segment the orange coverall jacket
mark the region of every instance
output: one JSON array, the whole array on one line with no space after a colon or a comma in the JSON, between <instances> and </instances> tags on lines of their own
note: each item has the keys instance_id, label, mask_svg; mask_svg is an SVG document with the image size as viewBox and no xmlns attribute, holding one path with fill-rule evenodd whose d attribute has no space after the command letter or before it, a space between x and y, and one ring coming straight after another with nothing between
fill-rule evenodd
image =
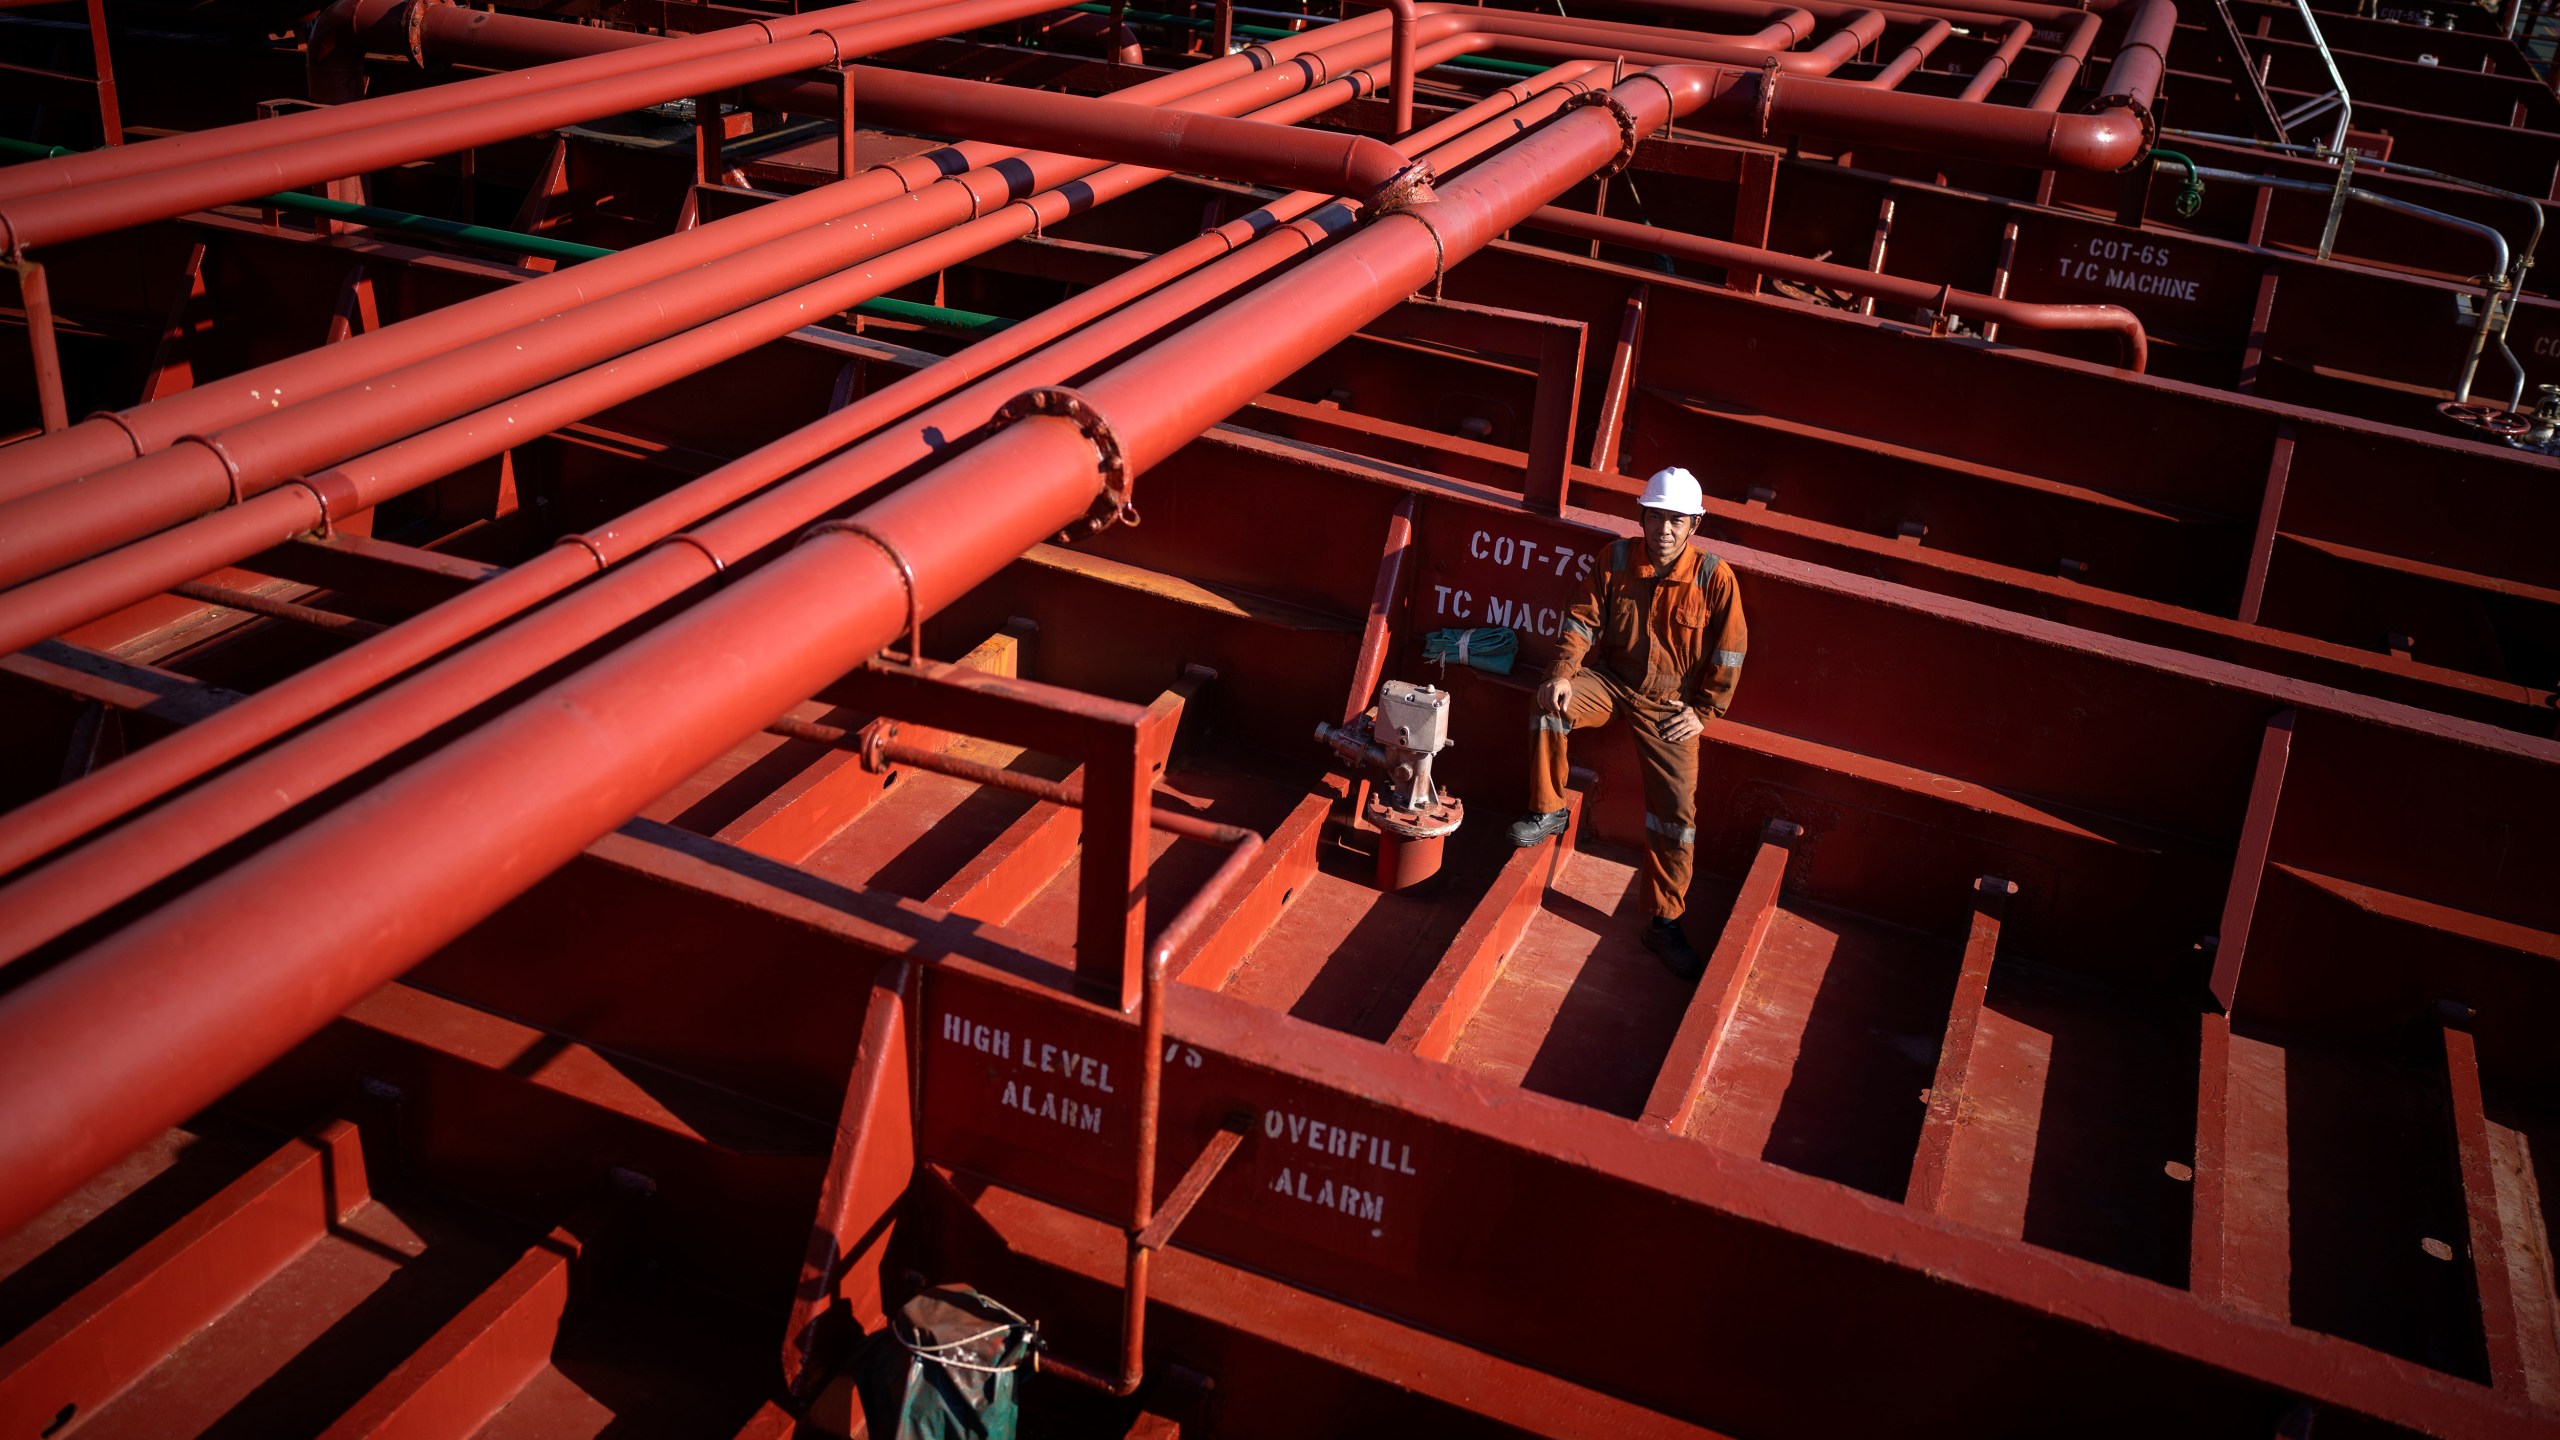
<instances>
[{"instance_id":1,"label":"orange coverall jacket","mask_svg":"<svg viewBox=\"0 0 2560 1440\"><path fill-rule=\"evenodd\" d=\"M1638 540L1621 539L1608 547L1586 591L1567 612L1549 679L1569 679L1584 669L1602 668L1646 699L1676 700L1711 720L1725 715L1737 687L1748 646L1747 626L1735 577L1720 558L1691 546L1665 568L1657 571Z\"/></svg>"}]
</instances>

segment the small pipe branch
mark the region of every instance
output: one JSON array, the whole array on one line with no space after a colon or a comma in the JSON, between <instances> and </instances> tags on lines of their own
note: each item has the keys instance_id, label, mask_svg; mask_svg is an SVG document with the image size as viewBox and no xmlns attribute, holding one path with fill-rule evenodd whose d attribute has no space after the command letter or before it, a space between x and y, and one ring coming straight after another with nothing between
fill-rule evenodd
<instances>
[{"instance_id":1,"label":"small pipe branch","mask_svg":"<svg viewBox=\"0 0 2560 1440\"><path fill-rule=\"evenodd\" d=\"M2029 330L2052 332L2103 330L2117 335L2125 368L2140 373L2147 367L2147 335L2138 317L2118 305L2039 304L2015 301L1753 247L1545 206L1534 213L1528 223L1535 228L1868 296L1943 314L1955 313Z\"/></svg>"}]
</instances>

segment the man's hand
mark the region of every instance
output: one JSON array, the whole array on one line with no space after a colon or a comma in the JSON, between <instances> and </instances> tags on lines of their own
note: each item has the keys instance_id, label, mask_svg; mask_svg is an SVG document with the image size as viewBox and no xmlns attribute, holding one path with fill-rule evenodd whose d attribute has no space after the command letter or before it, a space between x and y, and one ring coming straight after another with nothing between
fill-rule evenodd
<instances>
[{"instance_id":1,"label":"man's hand","mask_svg":"<svg viewBox=\"0 0 2560 1440\"><path fill-rule=\"evenodd\" d=\"M1536 702L1543 712L1559 716L1566 715L1572 694L1571 680L1558 678L1545 682L1536 693Z\"/></svg>"},{"instance_id":2,"label":"man's hand","mask_svg":"<svg viewBox=\"0 0 2560 1440\"><path fill-rule=\"evenodd\" d=\"M1661 731L1664 738L1675 743L1687 741L1699 735L1705 727L1704 719L1695 708L1684 708L1668 718L1663 724Z\"/></svg>"}]
</instances>

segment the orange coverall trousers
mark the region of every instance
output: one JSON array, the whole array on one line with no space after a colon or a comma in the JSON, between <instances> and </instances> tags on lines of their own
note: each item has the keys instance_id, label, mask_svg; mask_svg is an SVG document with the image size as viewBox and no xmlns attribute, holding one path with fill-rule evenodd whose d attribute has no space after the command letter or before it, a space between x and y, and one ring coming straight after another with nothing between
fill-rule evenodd
<instances>
[{"instance_id":1,"label":"orange coverall trousers","mask_svg":"<svg viewBox=\"0 0 2560 1440\"><path fill-rule=\"evenodd\" d=\"M1645 795L1647 842L1644 870L1653 915L1675 919L1683 913L1692 875L1699 739L1676 742L1663 738L1660 727L1687 706L1679 697L1646 697L1606 670L1593 667L1572 676L1572 696L1565 717L1540 714L1534 720L1531 807L1540 814L1565 808L1569 732L1605 725L1621 709L1626 712L1637 745Z\"/></svg>"}]
</instances>

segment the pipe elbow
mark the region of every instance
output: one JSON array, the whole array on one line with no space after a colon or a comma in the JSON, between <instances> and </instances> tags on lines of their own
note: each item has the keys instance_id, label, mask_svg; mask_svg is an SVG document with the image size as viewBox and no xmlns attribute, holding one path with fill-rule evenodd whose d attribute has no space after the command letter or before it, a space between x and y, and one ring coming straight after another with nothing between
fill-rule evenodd
<instances>
[{"instance_id":1,"label":"pipe elbow","mask_svg":"<svg viewBox=\"0 0 2560 1440\"><path fill-rule=\"evenodd\" d=\"M2147 330L2138 316L2124 307L2110 304L2097 307L2108 317L2108 327L2116 333L2121 349L2124 368L2138 374L2147 372L2148 350Z\"/></svg>"},{"instance_id":2,"label":"pipe elbow","mask_svg":"<svg viewBox=\"0 0 2560 1440\"><path fill-rule=\"evenodd\" d=\"M2143 158L2150 148L2150 127L2146 113L2126 97L2112 97L2115 102L2087 115L2056 116L2048 150L2053 163L2096 172L2115 172L2127 169Z\"/></svg>"}]
</instances>

